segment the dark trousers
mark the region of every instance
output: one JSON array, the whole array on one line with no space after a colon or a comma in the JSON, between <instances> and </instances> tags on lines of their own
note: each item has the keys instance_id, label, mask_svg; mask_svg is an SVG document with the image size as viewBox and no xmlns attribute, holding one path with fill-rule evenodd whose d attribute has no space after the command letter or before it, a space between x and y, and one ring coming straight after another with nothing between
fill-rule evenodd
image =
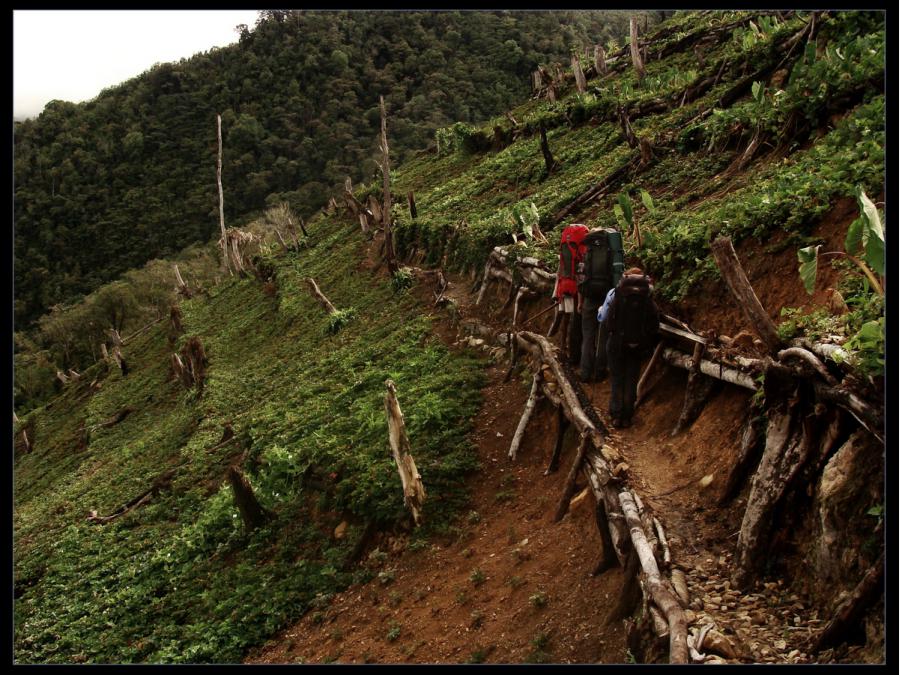
<instances>
[{"instance_id":1,"label":"dark trousers","mask_svg":"<svg viewBox=\"0 0 900 675\"><path fill-rule=\"evenodd\" d=\"M608 365L611 383L611 391L609 407L610 416L625 421L630 421L633 415L642 358L640 350L630 350L626 348L617 348L612 339L607 342L607 351Z\"/></svg>"},{"instance_id":2,"label":"dark trousers","mask_svg":"<svg viewBox=\"0 0 900 675\"><path fill-rule=\"evenodd\" d=\"M580 358L580 374L583 380L593 379L596 374L604 373L607 368L606 345L606 325L601 326L597 319L597 313L603 302L584 297L581 318L581 330L582 338ZM598 339L602 348L598 350Z\"/></svg>"},{"instance_id":3,"label":"dark trousers","mask_svg":"<svg viewBox=\"0 0 900 675\"><path fill-rule=\"evenodd\" d=\"M567 316L569 322L567 340L567 358L569 363L573 366L577 366L580 356L582 348L582 332L581 328L582 322L582 314L576 312Z\"/></svg>"}]
</instances>

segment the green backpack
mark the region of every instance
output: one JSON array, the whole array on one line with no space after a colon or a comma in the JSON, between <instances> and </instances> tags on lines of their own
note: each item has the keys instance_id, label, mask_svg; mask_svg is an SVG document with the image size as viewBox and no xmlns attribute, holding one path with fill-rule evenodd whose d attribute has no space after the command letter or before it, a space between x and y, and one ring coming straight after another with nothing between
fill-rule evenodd
<instances>
[{"instance_id":1,"label":"green backpack","mask_svg":"<svg viewBox=\"0 0 900 675\"><path fill-rule=\"evenodd\" d=\"M583 243L586 249L583 270L584 278L579 289L584 297L600 302L604 300L608 291L616 286L624 271L624 251L621 233L611 228L600 228L589 233L585 236Z\"/></svg>"}]
</instances>

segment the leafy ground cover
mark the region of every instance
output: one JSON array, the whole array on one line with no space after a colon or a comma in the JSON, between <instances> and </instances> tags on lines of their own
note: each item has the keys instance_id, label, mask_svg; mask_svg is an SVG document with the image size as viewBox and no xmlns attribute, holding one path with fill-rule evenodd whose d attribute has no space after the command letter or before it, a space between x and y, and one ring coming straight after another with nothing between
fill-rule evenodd
<instances>
[{"instance_id":1,"label":"leafy ground cover","mask_svg":"<svg viewBox=\"0 0 900 675\"><path fill-rule=\"evenodd\" d=\"M344 573L341 566L370 518L389 528L406 519L399 480L390 457L383 404L384 380L396 381L417 463L429 494L425 515L428 529L441 530L466 501L462 477L477 464L466 433L480 399L481 365L474 357L451 353L429 334L430 321L409 293L395 293L388 280L375 281L367 274L345 274L362 262L363 241L343 225L323 220L313 227L312 247L292 255L268 255L279 287L274 297L256 279L233 279L182 305L185 329L175 349L190 336L200 336L210 363L202 397L182 388L168 373L169 346L162 329L153 329L128 346L129 374L86 372L82 381L100 375L103 386L91 396L86 382L29 415L35 423L35 451L18 459L15 469L16 660L20 662L191 662L239 660L243 651L363 573ZM223 478L226 467L237 460L247 447L246 472L262 505L276 515L267 525L247 534ZM89 508L105 515L148 488L154 477L174 467L172 487L140 508L103 526L84 520ZM302 281L312 275L339 309L356 311L335 335ZM137 409L117 425L93 430L85 447L72 421L83 418L88 429L127 405ZM231 424L240 442L212 452L226 422ZM344 519L350 524L345 538L335 539L331 531Z\"/></svg>"}]
</instances>

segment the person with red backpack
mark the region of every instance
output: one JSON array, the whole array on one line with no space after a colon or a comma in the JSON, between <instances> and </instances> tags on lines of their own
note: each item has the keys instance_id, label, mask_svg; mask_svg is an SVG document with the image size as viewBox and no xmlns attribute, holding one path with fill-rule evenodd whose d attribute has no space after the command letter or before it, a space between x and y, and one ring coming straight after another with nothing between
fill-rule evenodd
<instances>
[{"instance_id":1,"label":"person with red backpack","mask_svg":"<svg viewBox=\"0 0 900 675\"><path fill-rule=\"evenodd\" d=\"M631 427L641 362L652 350L658 338L659 320L659 311L652 298L652 288L650 280L640 268L634 267L626 271L615 288L611 289L598 313L598 320L606 325L608 336L606 348L611 384L609 411L614 427Z\"/></svg>"},{"instance_id":2,"label":"person with red backpack","mask_svg":"<svg viewBox=\"0 0 900 675\"><path fill-rule=\"evenodd\" d=\"M583 260L585 251L584 240L589 230L584 224L572 224L563 229L561 236L557 280L553 295L558 307L557 311L561 320L562 333L560 343L563 353L568 359L570 363L577 364L581 351L580 303L578 302L579 286L579 268Z\"/></svg>"}]
</instances>

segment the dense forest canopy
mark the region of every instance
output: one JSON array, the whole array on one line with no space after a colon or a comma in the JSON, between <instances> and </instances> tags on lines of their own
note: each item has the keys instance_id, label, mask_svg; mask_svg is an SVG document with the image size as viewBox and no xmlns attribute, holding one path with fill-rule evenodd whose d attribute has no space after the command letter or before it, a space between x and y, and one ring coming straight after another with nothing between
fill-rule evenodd
<instances>
[{"instance_id":1,"label":"dense forest canopy","mask_svg":"<svg viewBox=\"0 0 900 675\"><path fill-rule=\"evenodd\" d=\"M391 119L391 148L400 162L428 144L436 128L454 122L478 123L511 107L529 94L529 74L538 63L567 62L572 50L625 41L627 12L373 12L261 11L255 27L238 26L239 43L176 62L161 64L81 105L53 100L37 118L15 123L15 320L21 330L58 303L69 303L131 268L208 238L219 229L215 172L217 147L215 115L223 114L225 214L227 224L238 224L272 204L285 200L302 215L312 214L345 179L368 180L374 172L379 117L378 98L383 94ZM652 23L665 13L651 12L645 18Z\"/></svg>"}]
</instances>

